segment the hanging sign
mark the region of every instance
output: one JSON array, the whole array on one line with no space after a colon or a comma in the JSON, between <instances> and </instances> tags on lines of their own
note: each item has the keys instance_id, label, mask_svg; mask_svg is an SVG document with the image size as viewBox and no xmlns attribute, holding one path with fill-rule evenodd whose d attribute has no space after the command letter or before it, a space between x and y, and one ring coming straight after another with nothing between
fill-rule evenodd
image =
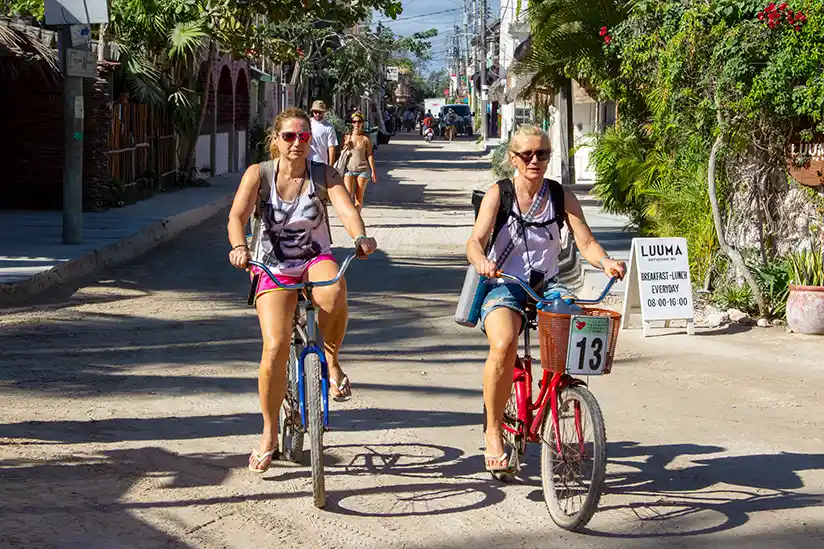
<instances>
[{"instance_id":1,"label":"hanging sign","mask_svg":"<svg viewBox=\"0 0 824 549\"><path fill-rule=\"evenodd\" d=\"M688 333L693 334L694 312L687 245L686 238L635 238L632 242L632 247L624 301L622 328L628 328L631 314L640 312L645 336L648 335L649 321L663 321L667 324L672 320L686 320Z\"/></svg>"}]
</instances>

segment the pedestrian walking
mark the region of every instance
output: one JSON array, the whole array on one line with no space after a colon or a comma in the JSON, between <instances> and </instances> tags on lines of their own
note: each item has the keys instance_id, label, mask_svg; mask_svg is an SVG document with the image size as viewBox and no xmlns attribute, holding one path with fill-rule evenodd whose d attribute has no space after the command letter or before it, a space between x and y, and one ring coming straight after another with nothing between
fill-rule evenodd
<instances>
[{"instance_id":1,"label":"pedestrian walking","mask_svg":"<svg viewBox=\"0 0 824 549\"><path fill-rule=\"evenodd\" d=\"M362 113L356 113L351 116L352 132L344 138L344 149L351 153L345 172L344 182L358 211L362 211L364 204L364 197L367 184L371 177L372 183L377 183L377 175L375 170L374 157L371 141L364 131L364 119Z\"/></svg>"},{"instance_id":2,"label":"pedestrian walking","mask_svg":"<svg viewBox=\"0 0 824 549\"><path fill-rule=\"evenodd\" d=\"M326 107L324 101L318 100L313 102L312 107L311 133L312 133L310 160L316 162L330 165L334 165L336 148L338 144L336 132L332 124L325 120Z\"/></svg>"}]
</instances>

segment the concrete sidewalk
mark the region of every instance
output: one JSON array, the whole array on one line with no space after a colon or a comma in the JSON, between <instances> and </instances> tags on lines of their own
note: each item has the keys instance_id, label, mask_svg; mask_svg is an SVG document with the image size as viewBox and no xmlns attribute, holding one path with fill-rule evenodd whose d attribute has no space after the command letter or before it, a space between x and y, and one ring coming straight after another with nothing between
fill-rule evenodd
<instances>
[{"instance_id":1,"label":"concrete sidewalk","mask_svg":"<svg viewBox=\"0 0 824 549\"><path fill-rule=\"evenodd\" d=\"M227 174L210 179L210 186L185 188L179 191L159 194L151 198L126 207L102 212L86 212L83 219L84 241L81 245L65 245L61 244L62 216L61 211L0 211L0 306L18 303L60 282L85 275L101 267L127 261L167 241L186 229L204 221L229 205L241 174Z\"/></svg>"}]
</instances>

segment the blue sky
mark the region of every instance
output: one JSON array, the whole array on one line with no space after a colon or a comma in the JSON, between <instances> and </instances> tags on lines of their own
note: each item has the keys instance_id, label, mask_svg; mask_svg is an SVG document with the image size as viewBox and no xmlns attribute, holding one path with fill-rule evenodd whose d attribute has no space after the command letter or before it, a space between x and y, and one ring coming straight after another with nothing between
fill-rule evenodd
<instances>
[{"instance_id":1,"label":"blue sky","mask_svg":"<svg viewBox=\"0 0 824 549\"><path fill-rule=\"evenodd\" d=\"M379 20L388 25L396 34L404 36L434 28L438 30L439 34L432 42L432 51L433 59L428 64L430 69L438 69L446 66L447 50L455 25L462 26L463 22L464 0L403 0L404 11L395 22L388 18L376 17L375 22ZM500 0L487 0L491 17L497 17L500 6ZM439 13L447 10L456 10L445 13Z\"/></svg>"}]
</instances>

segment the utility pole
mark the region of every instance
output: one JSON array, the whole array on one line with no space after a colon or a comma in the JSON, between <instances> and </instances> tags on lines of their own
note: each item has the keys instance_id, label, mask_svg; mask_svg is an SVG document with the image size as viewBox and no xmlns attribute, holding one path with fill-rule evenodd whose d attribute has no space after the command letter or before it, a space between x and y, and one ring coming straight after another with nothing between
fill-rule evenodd
<instances>
[{"instance_id":1,"label":"utility pole","mask_svg":"<svg viewBox=\"0 0 824 549\"><path fill-rule=\"evenodd\" d=\"M75 50L72 49L72 34L70 25L61 25L59 36L59 45L61 65L63 76L64 145L64 157L62 187L62 244L81 244L83 240L83 140L84 116L83 77L73 74L71 56Z\"/></svg>"},{"instance_id":2,"label":"utility pole","mask_svg":"<svg viewBox=\"0 0 824 549\"><path fill-rule=\"evenodd\" d=\"M574 145L572 90L572 82L569 78L561 88L557 95L558 121L558 127L560 134L560 144L561 176L563 185L573 185L576 181L574 159L570 157L570 150Z\"/></svg>"},{"instance_id":3,"label":"utility pole","mask_svg":"<svg viewBox=\"0 0 824 549\"><path fill-rule=\"evenodd\" d=\"M481 26L480 38L481 42L481 69L480 76L481 98L480 104L481 106L481 121L482 137L485 143L488 137L487 115L488 90L486 68L487 61L486 46L486 22L487 0L481 0L480 26Z\"/></svg>"},{"instance_id":4,"label":"utility pole","mask_svg":"<svg viewBox=\"0 0 824 549\"><path fill-rule=\"evenodd\" d=\"M471 83L470 47L470 36L469 27L470 21L469 0L465 0L464 5L465 10L464 13L464 33L465 43L464 60L465 74L467 86L467 94L471 101L472 88Z\"/></svg>"}]
</instances>

